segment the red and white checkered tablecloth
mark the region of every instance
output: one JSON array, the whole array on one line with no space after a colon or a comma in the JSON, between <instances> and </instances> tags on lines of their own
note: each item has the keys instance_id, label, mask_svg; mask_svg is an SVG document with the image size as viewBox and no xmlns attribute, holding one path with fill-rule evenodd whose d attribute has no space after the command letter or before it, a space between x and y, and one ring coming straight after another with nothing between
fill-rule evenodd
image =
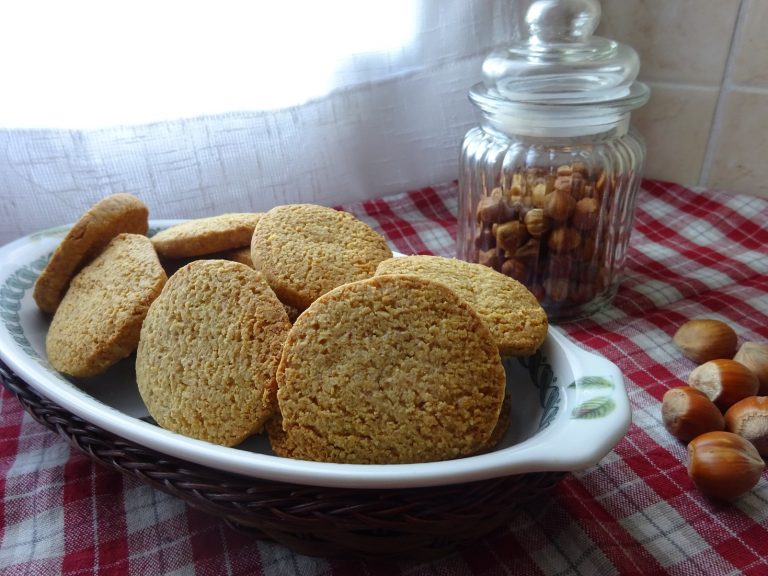
<instances>
[{"instance_id":1,"label":"red and white checkered tablecloth","mask_svg":"<svg viewBox=\"0 0 768 576\"><path fill-rule=\"evenodd\" d=\"M693 366L671 344L671 335L685 319L714 316L730 323L743 340L768 341L768 199L689 189L668 183L645 181L639 199L625 279L613 306L588 320L564 326L571 339L612 359L624 373L633 411L633 422L627 435L599 465L565 478L547 498L521 508L512 524L467 549L428 564L402 562L387 565L303 557L282 547L245 536L168 495L95 464L29 417L5 389L0 402L0 573L4 575L177 574L334 575L359 574L448 575L535 574L768 574L768 472L754 490L729 506L708 501L694 489L687 475L685 446L667 434L660 421L660 399L669 387L682 384ZM382 231L399 252L453 255L456 229L457 191L453 183L343 207Z\"/></svg>"}]
</instances>

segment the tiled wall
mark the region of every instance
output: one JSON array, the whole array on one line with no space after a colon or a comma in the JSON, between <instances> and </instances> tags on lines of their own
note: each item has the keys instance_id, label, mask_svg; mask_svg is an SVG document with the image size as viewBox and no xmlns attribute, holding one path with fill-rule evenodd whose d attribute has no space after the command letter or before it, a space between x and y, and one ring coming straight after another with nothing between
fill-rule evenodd
<instances>
[{"instance_id":1,"label":"tiled wall","mask_svg":"<svg viewBox=\"0 0 768 576\"><path fill-rule=\"evenodd\" d=\"M632 115L636 125L645 137L648 147L646 176L721 190L768 196L768 0L602 0L602 18L598 34L629 44L637 50L641 59L640 79L648 83L652 91L650 102Z\"/></svg>"}]
</instances>

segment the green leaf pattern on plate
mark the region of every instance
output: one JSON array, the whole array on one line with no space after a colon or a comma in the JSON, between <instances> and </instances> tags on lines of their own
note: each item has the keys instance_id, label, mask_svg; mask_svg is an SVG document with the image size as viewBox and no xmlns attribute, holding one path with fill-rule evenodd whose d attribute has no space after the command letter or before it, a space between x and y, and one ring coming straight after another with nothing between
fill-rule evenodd
<instances>
[{"instance_id":1,"label":"green leaf pattern on plate","mask_svg":"<svg viewBox=\"0 0 768 576\"><path fill-rule=\"evenodd\" d=\"M597 396L583 402L574 408L572 412L572 417L579 419L592 419L604 417L612 412L616 406L614 400L608 396Z\"/></svg>"},{"instance_id":2,"label":"green leaf pattern on plate","mask_svg":"<svg viewBox=\"0 0 768 576\"><path fill-rule=\"evenodd\" d=\"M585 376L570 384L568 387L572 389L576 388L588 390L589 389L613 389L614 385L611 381L604 377L600 376Z\"/></svg>"},{"instance_id":3,"label":"green leaf pattern on plate","mask_svg":"<svg viewBox=\"0 0 768 576\"><path fill-rule=\"evenodd\" d=\"M604 417L611 413L616 407L615 401L609 396L602 395L600 396L593 396L584 400L572 410L571 414L572 418L579 419L591 419ZM583 376L570 384L568 388L584 393L604 393L613 390L615 387L612 381L602 376Z\"/></svg>"},{"instance_id":4,"label":"green leaf pattern on plate","mask_svg":"<svg viewBox=\"0 0 768 576\"><path fill-rule=\"evenodd\" d=\"M0 318L11 336L28 356L39 358L23 331L20 318L21 301L25 294L33 285L40 273L48 262L50 255L46 254L13 272L5 281L0 288Z\"/></svg>"}]
</instances>

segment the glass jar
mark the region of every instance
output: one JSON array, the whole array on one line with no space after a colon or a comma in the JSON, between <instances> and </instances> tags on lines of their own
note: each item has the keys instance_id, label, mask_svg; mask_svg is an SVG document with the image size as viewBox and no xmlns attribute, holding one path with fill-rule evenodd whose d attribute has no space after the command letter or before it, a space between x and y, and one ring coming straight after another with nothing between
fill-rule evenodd
<instances>
[{"instance_id":1,"label":"glass jar","mask_svg":"<svg viewBox=\"0 0 768 576\"><path fill-rule=\"evenodd\" d=\"M642 137L630 127L630 112L648 101L648 87L635 81L640 61L632 48L592 35L600 17L600 6L596 0L540 0L531 2L526 14L529 35L521 41L491 53L483 63L483 81L470 89L470 100L481 110L482 122L465 135L460 156L458 258L487 265L522 282L536 295L553 323L587 317L611 302L617 291L626 256L645 154Z\"/></svg>"}]
</instances>

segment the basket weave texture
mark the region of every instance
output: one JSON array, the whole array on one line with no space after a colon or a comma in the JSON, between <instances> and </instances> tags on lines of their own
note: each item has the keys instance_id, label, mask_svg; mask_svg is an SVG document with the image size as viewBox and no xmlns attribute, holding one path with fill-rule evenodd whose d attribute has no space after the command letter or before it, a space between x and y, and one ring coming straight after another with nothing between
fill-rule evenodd
<instances>
[{"instance_id":1,"label":"basket weave texture","mask_svg":"<svg viewBox=\"0 0 768 576\"><path fill-rule=\"evenodd\" d=\"M242 476L191 463L156 452L126 440L89 423L38 394L0 361L0 381L38 422L68 439L72 445L94 460L183 500L193 507L220 518L237 530L279 543L298 553L314 556L377 559L408 557L426 559L442 556L481 538L508 522L514 516L516 507L548 492L565 474L558 472L531 473L460 484L404 489L363 489L308 486Z\"/></svg>"}]
</instances>

